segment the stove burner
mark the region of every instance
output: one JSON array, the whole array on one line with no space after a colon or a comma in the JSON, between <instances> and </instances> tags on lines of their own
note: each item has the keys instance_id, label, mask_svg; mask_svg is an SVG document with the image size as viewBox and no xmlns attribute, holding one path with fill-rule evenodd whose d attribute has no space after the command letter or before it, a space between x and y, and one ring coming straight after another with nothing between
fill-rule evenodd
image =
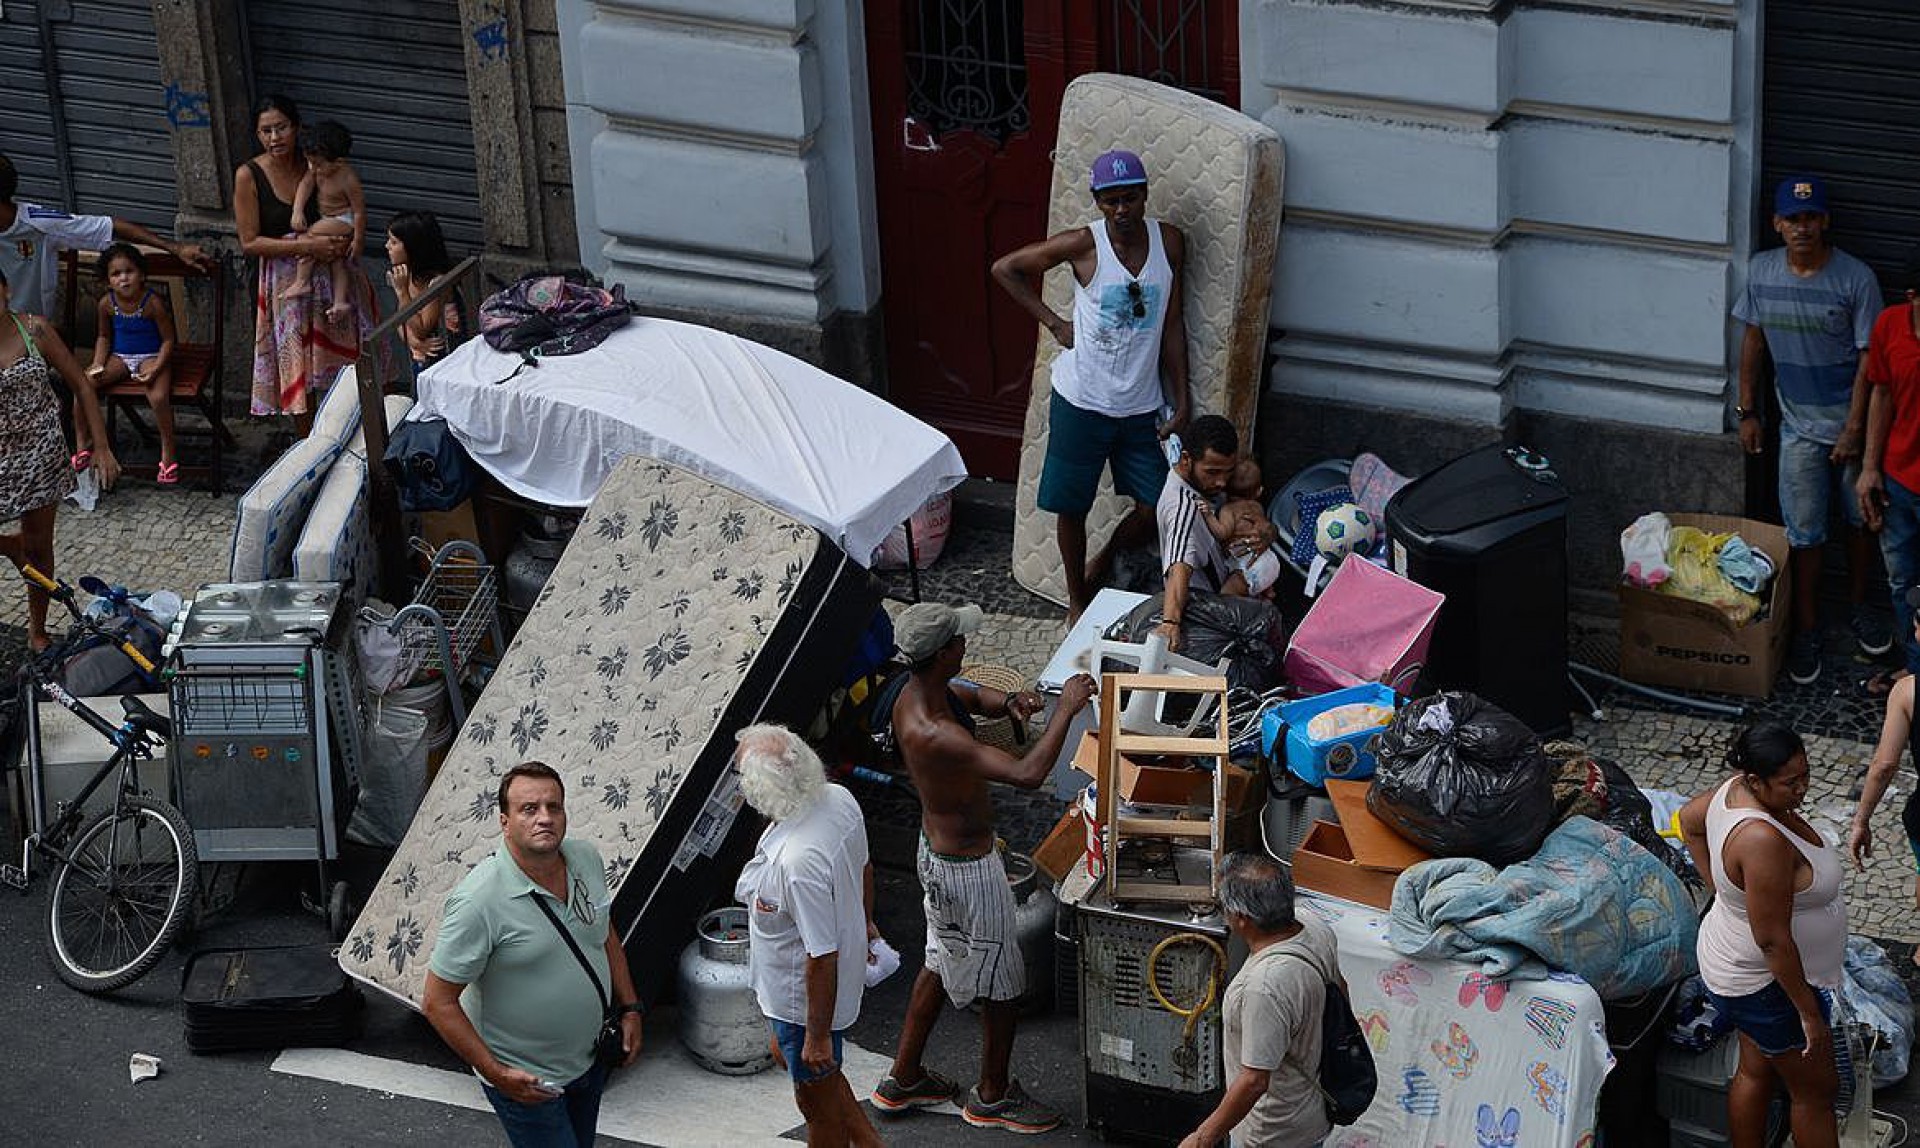
<instances>
[{"instance_id":1,"label":"stove burner","mask_svg":"<svg viewBox=\"0 0 1920 1148\"><path fill-rule=\"evenodd\" d=\"M299 605L312 605L318 603L321 598L321 592L317 590L303 590L292 594L292 603Z\"/></svg>"},{"instance_id":2,"label":"stove burner","mask_svg":"<svg viewBox=\"0 0 1920 1148\"><path fill-rule=\"evenodd\" d=\"M219 637L227 634L233 630L232 623L214 621L207 623L201 627L201 634L207 637Z\"/></svg>"},{"instance_id":3,"label":"stove burner","mask_svg":"<svg viewBox=\"0 0 1920 1148\"><path fill-rule=\"evenodd\" d=\"M213 596L212 600L214 604L222 606L235 606L242 605L244 600L241 594L237 591L228 590Z\"/></svg>"}]
</instances>

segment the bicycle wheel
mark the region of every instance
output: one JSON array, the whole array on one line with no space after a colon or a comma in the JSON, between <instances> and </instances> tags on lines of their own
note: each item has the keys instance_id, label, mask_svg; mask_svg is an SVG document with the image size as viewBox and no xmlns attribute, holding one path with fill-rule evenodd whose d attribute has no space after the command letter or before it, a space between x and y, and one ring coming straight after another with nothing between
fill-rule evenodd
<instances>
[{"instance_id":1,"label":"bicycle wheel","mask_svg":"<svg viewBox=\"0 0 1920 1148\"><path fill-rule=\"evenodd\" d=\"M54 868L49 897L47 948L59 976L65 983L84 992L99 993L120 989L136 980L157 965L171 941L187 924L198 880L196 843L182 814L166 803L145 796L127 796L119 813L111 810L99 814L81 830L64 859Z\"/></svg>"}]
</instances>

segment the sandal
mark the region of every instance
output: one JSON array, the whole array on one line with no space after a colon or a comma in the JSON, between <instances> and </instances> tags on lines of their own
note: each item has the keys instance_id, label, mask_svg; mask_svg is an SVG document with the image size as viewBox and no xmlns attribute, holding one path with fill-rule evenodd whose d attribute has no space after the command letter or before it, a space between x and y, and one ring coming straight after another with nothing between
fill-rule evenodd
<instances>
[{"instance_id":1,"label":"sandal","mask_svg":"<svg viewBox=\"0 0 1920 1148\"><path fill-rule=\"evenodd\" d=\"M92 460L92 453L90 449L80 449L73 454L70 459L71 468L76 472L84 472L90 468Z\"/></svg>"},{"instance_id":2,"label":"sandal","mask_svg":"<svg viewBox=\"0 0 1920 1148\"><path fill-rule=\"evenodd\" d=\"M179 463L161 462L158 467L156 478L156 483L160 485L176 485L179 480Z\"/></svg>"},{"instance_id":3,"label":"sandal","mask_svg":"<svg viewBox=\"0 0 1920 1148\"><path fill-rule=\"evenodd\" d=\"M1875 699L1881 699L1887 697L1899 681L1909 675L1907 669L1879 670L1860 681L1858 687L1863 696Z\"/></svg>"}]
</instances>

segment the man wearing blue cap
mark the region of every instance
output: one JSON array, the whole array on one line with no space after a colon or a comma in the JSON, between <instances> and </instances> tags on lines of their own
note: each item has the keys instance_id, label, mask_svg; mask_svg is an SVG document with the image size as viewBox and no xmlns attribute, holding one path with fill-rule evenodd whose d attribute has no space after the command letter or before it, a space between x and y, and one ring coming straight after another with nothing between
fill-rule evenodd
<instances>
[{"instance_id":1,"label":"man wearing blue cap","mask_svg":"<svg viewBox=\"0 0 1920 1148\"><path fill-rule=\"evenodd\" d=\"M1147 172L1137 154L1116 149L1102 154L1092 165L1090 188L1101 219L1012 252L993 263L992 273L1005 290L1053 336L1063 349L1052 364L1048 446L1038 493L1038 507L1057 516L1057 535L1069 600L1070 621L1081 615L1112 550L1144 542L1153 528L1153 512L1169 467L1160 439L1184 426L1190 411L1187 352L1182 309L1183 235L1172 225L1146 218ZM1133 510L1091 565L1087 561L1086 517L1094 501L1102 468L1111 466L1115 490L1135 500ZM1059 317L1041 298L1036 283L1047 270L1064 262L1074 275L1074 305L1070 318ZM1164 423L1158 419L1163 407L1171 413Z\"/></svg>"},{"instance_id":2,"label":"man wearing blue cap","mask_svg":"<svg viewBox=\"0 0 1920 1148\"><path fill-rule=\"evenodd\" d=\"M1818 176L1800 175L1783 180L1776 189L1772 224L1785 246L1754 255L1733 316L1746 324L1740 359L1736 415L1742 447L1751 455L1762 451L1764 431L1757 407L1764 357L1771 355L1781 415L1778 493L1791 554L1794 632L1788 660L1789 675L1799 685L1816 681L1822 668L1818 592L1829 514L1836 502L1846 519L1853 635L1864 652L1878 656L1892 647L1889 632L1865 607L1872 551L1853 490L1862 448L1868 393L1863 376L1864 358L1883 301L1877 280L1866 264L1829 244L1826 190Z\"/></svg>"}]
</instances>

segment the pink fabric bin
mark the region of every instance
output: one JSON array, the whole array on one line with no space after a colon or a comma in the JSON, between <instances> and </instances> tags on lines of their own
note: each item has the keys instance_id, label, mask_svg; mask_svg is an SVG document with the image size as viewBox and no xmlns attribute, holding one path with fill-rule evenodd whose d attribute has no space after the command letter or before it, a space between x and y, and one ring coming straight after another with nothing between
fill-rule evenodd
<instances>
[{"instance_id":1,"label":"pink fabric bin","mask_svg":"<svg viewBox=\"0 0 1920 1148\"><path fill-rule=\"evenodd\" d=\"M1283 670L1298 696L1310 696L1369 682L1381 682L1405 697L1412 691L1426 662L1431 636L1444 596L1365 560L1352 558L1342 563L1296 629L1285 653Z\"/></svg>"}]
</instances>

